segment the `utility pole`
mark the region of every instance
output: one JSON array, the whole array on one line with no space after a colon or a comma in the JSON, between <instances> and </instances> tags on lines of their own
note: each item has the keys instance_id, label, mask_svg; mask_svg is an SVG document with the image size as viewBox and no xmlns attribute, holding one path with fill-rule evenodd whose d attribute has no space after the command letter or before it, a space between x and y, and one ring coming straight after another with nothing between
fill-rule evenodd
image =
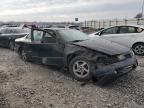
<instances>
[{"instance_id":1,"label":"utility pole","mask_svg":"<svg viewBox=\"0 0 144 108\"><path fill-rule=\"evenodd\" d=\"M144 15L144 0L143 0L142 5L142 14L141 12L142 15L142 19Z\"/></svg>"}]
</instances>

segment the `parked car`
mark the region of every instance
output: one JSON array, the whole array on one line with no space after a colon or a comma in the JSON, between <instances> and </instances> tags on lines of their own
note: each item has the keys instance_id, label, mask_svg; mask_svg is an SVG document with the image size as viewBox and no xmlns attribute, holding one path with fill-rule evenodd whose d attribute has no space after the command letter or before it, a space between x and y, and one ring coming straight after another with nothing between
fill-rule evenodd
<instances>
[{"instance_id":1,"label":"parked car","mask_svg":"<svg viewBox=\"0 0 144 108\"><path fill-rule=\"evenodd\" d=\"M69 25L68 28L71 29L80 30L81 32L81 27L77 25Z\"/></svg>"},{"instance_id":2,"label":"parked car","mask_svg":"<svg viewBox=\"0 0 144 108\"><path fill-rule=\"evenodd\" d=\"M97 31L99 30L91 27L81 27L81 31L87 34L90 34L96 31Z\"/></svg>"},{"instance_id":3,"label":"parked car","mask_svg":"<svg viewBox=\"0 0 144 108\"><path fill-rule=\"evenodd\" d=\"M0 46L5 47L7 47L13 50L15 45L15 39L18 38L23 37L28 34L28 29L24 29L17 27L4 27L0 28Z\"/></svg>"},{"instance_id":4,"label":"parked car","mask_svg":"<svg viewBox=\"0 0 144 108\"><path fill-rule=\"evenodd\" d=\"M18 27L18 25L10 24L4 24L0 27L4 27L2 28L7 27Z\"/></svg>"},{"instance_id":5,"label":"parked car","mask_svg":"<svg viewBox=\"0 0 144 108\"><path fill-rule=\"evenodd\" d=\"M67 25L69 26L65 25L53 25L49 27L46 28L62 28L65 29L63 28L67 29L65 28L70 29L80 30L81 32L81 27L77 25Z\"/></svg>"},{"instance_id":6,"label":"parked car","mask_svg":"<svg viewBox=\"0 0 144 108\"><path fill-rule=\"evenodd\" d=\"M126 26L116 26L104 29L95 33L90 34L89 36L92 37L99 37L115 42L123 45L133 49L134 53L137 55L143 56L144 54L144 26L137 26L139 25L134 26L128 25L124 25Z\"/></svg>"},{"instance_id":7,"label":"parked car","mask_svg":"<svg viewBox=\"0 0 144 108\"><path fill-rule=\"evenodd\" d=\"M67 68L73 77L77 80L81 81L85 81L89 80L93 77L106 80L107 78L105 77L113 77L111 76L117 77L125 74L132 71L133 70L137 67L137 61L133 52L133 51L128 48L113 42L99 38L95 39L90 38L89 36L77 30L67 29L59 29L61 28L56 29L52 28L46 29L31 28L31 34L28 35L22 38L17 39L15 40L16 46L17 51L22 59L26 61L32 61L39 62L46 65L53 65Z\"/></svg>"}]
</instances>

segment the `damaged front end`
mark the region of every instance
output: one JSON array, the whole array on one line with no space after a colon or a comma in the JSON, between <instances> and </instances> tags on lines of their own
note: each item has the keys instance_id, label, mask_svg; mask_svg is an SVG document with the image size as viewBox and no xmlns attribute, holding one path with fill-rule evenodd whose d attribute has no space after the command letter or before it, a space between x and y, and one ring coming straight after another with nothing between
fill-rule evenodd
<instances>
[{"instance_id":1,"label":"damaged front end","mask_svg":"<svg viewBox=\"0 0 144 108\"><path fill-rule=\"evenodd\" d=\"M101 84L105 83L109 83L110 81L115 79L128 73L135 69L138 65L138 63L134 54L132 51L122 54L118 55L107 56L109 55L105 56L107 55L104 56L102 55L98 57L97 58L95 62L95 66L96 66L95 70L93 72L94 77L98 79L100 79L99 82Z\"/></svg>"}]
</instances>

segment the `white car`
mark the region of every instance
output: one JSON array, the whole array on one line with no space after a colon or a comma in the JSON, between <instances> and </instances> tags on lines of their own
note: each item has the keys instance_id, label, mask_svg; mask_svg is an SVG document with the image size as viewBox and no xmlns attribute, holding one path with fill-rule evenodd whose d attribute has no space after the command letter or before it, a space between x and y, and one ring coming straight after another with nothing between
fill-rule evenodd
<instances>
[{"instance_id":1,"label":"white car","mask_svg":"<svg viewBox=\"0 0 144 108\"><path fill-rule=\"evenodd\" d=\"M132 26L134 25L125 25L123 26L116 26L108 28L102 30L89 35L91 37L99 37L115 42L128 47L133 49L134 53L137 55L144 56L144 26L136 25Z\"/></svg>"}]
</instances>

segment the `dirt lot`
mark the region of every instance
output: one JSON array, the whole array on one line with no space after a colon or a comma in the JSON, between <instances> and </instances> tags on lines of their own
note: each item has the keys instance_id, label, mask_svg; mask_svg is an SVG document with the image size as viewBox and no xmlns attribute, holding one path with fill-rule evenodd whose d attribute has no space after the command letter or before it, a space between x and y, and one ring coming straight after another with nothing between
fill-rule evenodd
<instances>
[{"instance_id":1,"label":"dirt lot","mask_svg":"<svg viewBox=\"0 0 144 108\"><path fill-rule=\"evenodd\" d=\"M84 86L81 85L81 82L74 81L67 73L61 72L57 69L46 67L48 66L43 66L36 64L26 63L21 60L16 53L11 51L7 49L0 48L0 108L144 108L144 58L138 58L140 66L137 69L137 70L127 76L121 78L112 84L106 87L99 87L93 83L89 83Z\"/></svg>"}]
</instances>

